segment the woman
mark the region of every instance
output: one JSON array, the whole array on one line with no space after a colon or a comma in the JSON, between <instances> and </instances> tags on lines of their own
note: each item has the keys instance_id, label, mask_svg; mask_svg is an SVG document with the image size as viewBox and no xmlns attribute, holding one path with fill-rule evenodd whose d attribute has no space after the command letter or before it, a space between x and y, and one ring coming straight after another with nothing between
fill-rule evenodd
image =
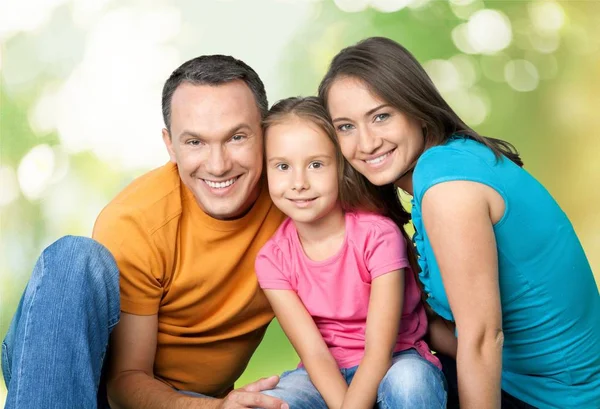
<instances>
[{"instance_id":1,"label":"woman","mask_svg":"<svg viewBox=\"0 0 600 409\"><path fill-rule=\"evenodd\" d=\"M374 184L389 192L399 187L413 196L412 217L416 232L414 239L419 254L420 278L428 297L428 304L438 315L456 325L457 340L437 320L430 327L433 348L455 356L461 408L537 407L600 408L600 296L585 254L569 220L543 186L523 169L519 155L510 143L481 136L467 126L441 97L422 67L406 49L387 38L370 38L343 50L334 58L319 88L319 95L330 114L344 155L353 167ZM389 206L402 206L395 199Z\"/></svg>"}]
</instances>

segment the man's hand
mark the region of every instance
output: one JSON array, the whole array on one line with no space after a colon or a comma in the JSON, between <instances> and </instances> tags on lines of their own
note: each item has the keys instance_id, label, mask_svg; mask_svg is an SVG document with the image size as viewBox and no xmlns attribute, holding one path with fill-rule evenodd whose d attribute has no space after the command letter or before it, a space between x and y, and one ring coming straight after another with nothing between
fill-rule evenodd
<instances>
[{"instance_id":1,"label":"man's hand","mask_svg":"<svg viewBox=\"0 0 600 409\"><path fill-rule=\"evenodd\" d=\"M275 388L279 381L279 376L272 376L268 378L264 378L232 391L222 400L219 409L261 408L266 409L289 409L289 405L280 399L260 393L262 391Z\"/></svg>"}]
</instances>

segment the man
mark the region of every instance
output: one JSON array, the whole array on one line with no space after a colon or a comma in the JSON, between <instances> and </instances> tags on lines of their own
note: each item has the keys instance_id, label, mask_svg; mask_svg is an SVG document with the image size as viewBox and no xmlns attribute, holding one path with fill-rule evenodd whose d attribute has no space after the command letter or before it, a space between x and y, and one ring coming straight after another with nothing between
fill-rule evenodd
<instances>
[{"instance_id":1,"label":"man","mask_svg":"<svg viewBox=\"0 0 600 409\"><path fill-rule=\"evenodd\" d=\"M233 382L241 375L273 315L254 275L254 259L259 249L276 230L284 217L271 202L262 175L263 146L261 120L268 108L264 86L256 73L247 65L231 57L215 55L192 59L177 69L165 83L162 100L165 125L162 135L172 162L136 179L103 210L94 226L93 240L73 237L62 238L45 250L36 266L3 345L3 368L8 390L7 408L95 408L102 373L105 377L111 408L244 408L257 407L287 409L285 401L259 393L276 385L278 377L264 379L234 391ZM103 371L109 335L113 327L106 367Z\"/></svg>"}]
</instances>

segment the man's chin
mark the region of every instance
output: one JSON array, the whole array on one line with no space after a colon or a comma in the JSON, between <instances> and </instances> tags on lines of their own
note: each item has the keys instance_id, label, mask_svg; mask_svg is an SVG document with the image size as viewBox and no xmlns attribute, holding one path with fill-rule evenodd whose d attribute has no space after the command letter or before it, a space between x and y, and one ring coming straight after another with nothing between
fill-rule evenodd
<instances>
[{"instance_id":1,"label":"man's chin","mask_svg":"<svg viewBox=\"0 0 600 409\"><path fill-rule=\"evenodd\" d=\"M224 197L216 199L202 200L200 206L204 212L212 218L225 220L229 219L236 218L238 214L244 212L241 208L242 206L239 201L229 197Z\"/></svg>"}]
</instances>

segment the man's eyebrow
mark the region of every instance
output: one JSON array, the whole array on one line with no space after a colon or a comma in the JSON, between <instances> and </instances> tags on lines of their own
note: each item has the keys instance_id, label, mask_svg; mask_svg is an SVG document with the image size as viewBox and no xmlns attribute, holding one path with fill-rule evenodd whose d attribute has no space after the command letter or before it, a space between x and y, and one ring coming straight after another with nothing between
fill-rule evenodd
<instances>
[{"instance_id":1,"label":"man's eyebrow","mask_svg":"<svg viewBox=\"0 0 600 409\"><path fill-rule=\"evenodd\" d=\"M245 130L252 131L252 127L248 124L246 123L240 123L230 129L227 133L227 135L233 135L238 132L242 130Z\"/></svg>"},{"instance_id":2,"label":"man's eyebrow","mask_svg":"<svg viewBox=\"0 0 600 409\"><path fill-rule=\"evenodd\" d=\"M385 103L384 103L366 112L364 116L366 117L370 116L377 111L385 107L388 107L392 105ZM332 120L333 123L343 121L352 121L348 118L344 117L339 117Z\"/></svg>"},{"instance_id":3,"label":"man's eyebrow","mask_svg":"<svg viewBox=\"0 0 600 409\"><path fill-rule=\"evenodd\" d=\"M235 125L225 132L226 137L229 137L233 135L242 130L253 131L249 124L245 123L241 123ZM183 130L179 136L181 138L186 136L199 139L203 139L203 136L200 134L191 130Z\"/></svg>"},{"instance_id":4,"label":"man's eyebrow","mask_svg":"<svg viewBox=\"0 0 600 409\"><path fill-rule=\"evenodd\" d=\"M202 136L199 134L193 131L189 130L183 130L179 135L179 139L180 139L185 136L194 137L192 138L202 139Z\"/></svg>"}]
</instances>

